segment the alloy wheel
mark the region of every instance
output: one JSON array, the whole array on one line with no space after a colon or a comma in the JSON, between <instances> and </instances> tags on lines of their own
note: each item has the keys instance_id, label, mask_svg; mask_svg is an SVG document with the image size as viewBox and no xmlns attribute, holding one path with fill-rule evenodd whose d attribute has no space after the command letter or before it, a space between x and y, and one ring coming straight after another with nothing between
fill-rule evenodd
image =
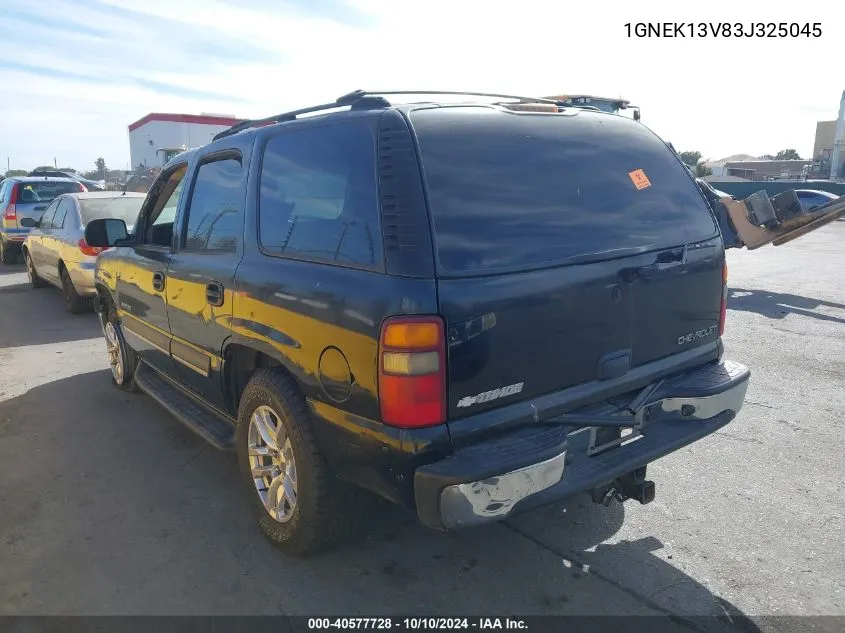
<instances>
[{"instance_id":1,"label":"alloy wheel","mask_svg":"<svg viewBox=\"0 0 845 633\"><path fill-rule=\"evenodd\" d=\"M115 381L118 385L123 384L125 376L125 360L123 356L123 350L120 344L119 336L115 324L111 322L107 322L103 328L106 341L107 350L110 367Z\"/></svg>"},{"instance_id":2,"label":"alloy wheel","mask_svg":"<svg viewBox=\"0 0 845 633\"><path fill-rule=\"evenodd\" d=\"M284 524L293 516L297 503L297 471L291 443L280 417L271 407L263 405L256 408L250 419L247 439L249 466L256 490L268 514L275 520Z\"/></svg>"}]
</instances>

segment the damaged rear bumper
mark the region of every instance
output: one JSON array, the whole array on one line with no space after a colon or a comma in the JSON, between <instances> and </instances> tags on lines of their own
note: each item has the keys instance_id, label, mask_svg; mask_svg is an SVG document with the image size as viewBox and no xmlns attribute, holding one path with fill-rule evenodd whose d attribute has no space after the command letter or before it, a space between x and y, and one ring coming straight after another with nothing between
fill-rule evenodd
<instances>
[{"instance_id":1,"label":"damaged rear bumper","mask_svg":"<svg viewBox=\"0 0 845 633\"><path fill-rule=\"evenodd\" d=\"M618 410L612 415L607 414L606 407L596 407L542 421L537 424L458 451L446 459L419 468L415 473L414 486L416 506L421 521L430 527L449 530L500 520L516 512L549 503L608 483L676 450L712 433L732 420L742 407L750 376L749 368L731 361L718 361L653 385L633 401L631 410ZM597 430L609 427L633 428L634 432L611 443L596 445Z\"/></svg>"}]
</instances>

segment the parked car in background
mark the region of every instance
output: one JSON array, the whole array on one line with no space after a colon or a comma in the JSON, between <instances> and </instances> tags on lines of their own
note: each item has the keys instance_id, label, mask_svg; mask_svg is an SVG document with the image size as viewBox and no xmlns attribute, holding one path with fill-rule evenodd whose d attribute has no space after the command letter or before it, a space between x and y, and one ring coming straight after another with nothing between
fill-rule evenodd
<instances>
[{"instance_id":1,"label":"parked car in background","mask_svg":"<svg viewBox=\"0 0 845 633\"><path fill-rule=\"evenodd\" d=\"M91 180L73 172L65 172L57 170L34 170L27 175L32 176L40 176L69 178L77 181L83 184L89 191L100 191L105 190L105 182Z\"/></svg>"},{"instance_id":2,"label":"parked car in background","mask_svg":"<svg viewBox=\"0 0 845 633\"><path fill-rule=\"evenodd\" d=\"M4 264L14 264L24 241L30 231L29 227L20 222L24 219L38 220L46 208L57 196L68 193L85 191L85 187L78 181L67 178L43 177L11 177L5 179L0 186L0 216L2 220L0 224L0 260Z\"/></svg>"},{"instance_id":3,"label":"parked car in background","mask_svg":"<svg viewBox=\"0 0 845 633\"><path fill-rule=\"evenodd\" d=\"M800 189L802 190L795 190L802 208L806 213L839 198L840 196L821 190Z\"/></svg>"},{"instance_id":4,"label":"parked car in background","mask_svg":"<svg viewBox=\"0 0 845 633\"><path fill-rule=\"evenodd\" d=\"M134 224L144 199L144 194L112 192L90 192L60 195L49 204L39 221L28 218L22 224L33 229L24 242L22 249L29 279L34 288L42 287L49 283L63 290L67 310L72 313L82 312L91 306L89 298L95 294L94 275L96 257L102 249L89 246L84 240L84 226L92 220L115 218L122 220L130 227Z\"/></svg>"},{"instance_id":5,"label":"parked car in background","mask_svg":"<svg viewBox=\"0 0 845 633\"><path fill-rule=\"evenodd\" d=\"M120 219L90 221L85 230L87 244L107 248L96 262L97 306L106 339L112 381L120 390L142 390L213 445L237 450L247 494L265 534L286 552L302 554L318 550L336 538L363 510L351 482L416 511L421 523L444 531L504 519L512 513L588 491L596 503L633 499L646 504L654 498L655 484L645 478L647 464L720 429L740 412L751 372L722 356L727 284L724 246L715 218L676 155L649 129L625 117L522 98L519 104L392 104L381 96L357 91L328 104L239 124L204 147L180 154L167 163L153 184L131 235Z\"/></svg>"}]
</instances>

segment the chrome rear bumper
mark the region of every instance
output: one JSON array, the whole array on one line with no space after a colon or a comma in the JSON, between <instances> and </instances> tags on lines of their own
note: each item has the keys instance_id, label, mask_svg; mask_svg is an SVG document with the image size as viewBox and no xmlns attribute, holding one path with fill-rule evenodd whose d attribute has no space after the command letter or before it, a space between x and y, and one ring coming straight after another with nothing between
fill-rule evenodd
<instances>
[{"instance_id":1,"label":"chrome rear bumper","mask_svg":"<svg viewBox=\"0 0 845 633\"><path fill-rule=\"evenodd\" d=\"M638 428L637 435L597 453L583 430L592 428L587 421L574 426L563 416L457 452L448 458L418 469L415 475L415 494L418 513L423 524L440 529L456 529L502 519L516 511L555 501L613 480L712 433L732 420L742 407L750 378L749 368L731 361L720 361L663 381L652 390L632 416L622 417L616 426ZM590 410L579 412L578 419L589 419Z\"/></svg>"}]
</instances>

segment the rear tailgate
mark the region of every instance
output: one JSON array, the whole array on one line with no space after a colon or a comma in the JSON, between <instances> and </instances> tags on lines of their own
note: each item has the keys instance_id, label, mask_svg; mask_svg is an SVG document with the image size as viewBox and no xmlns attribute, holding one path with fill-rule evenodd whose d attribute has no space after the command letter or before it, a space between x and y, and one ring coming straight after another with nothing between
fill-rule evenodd
<instances>
[{"instance_id":1,"label":"rear tailgate","mask_svg":"<svg viewBox=\"0 0 845 633\"><path fill-rule=\"evenodd\" d=\"M665 144L646 128L622 117L586 112L570 115L514 113L480 106L414 110L409 116L417 134L429 197L437 256L439 301L449 331L449 419L453 419L591 381L619 378L633 367L714 341L718 335L724 252L713 217L691 178Z\"/></svg>"}]
</instances>

